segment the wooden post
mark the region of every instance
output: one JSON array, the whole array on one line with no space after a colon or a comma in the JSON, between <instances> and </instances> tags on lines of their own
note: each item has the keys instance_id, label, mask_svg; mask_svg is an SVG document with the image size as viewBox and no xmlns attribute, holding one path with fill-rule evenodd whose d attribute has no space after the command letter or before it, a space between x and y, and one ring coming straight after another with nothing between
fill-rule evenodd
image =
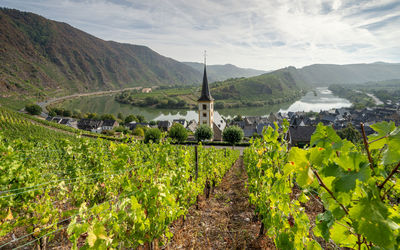
<instances>
[{"instance_id":1,"label":"wooden post","mask_svg":"<svg viewBox=\"0 0 400 250\"><path fill-rule=\"evenodd\" d=\"M198 147L196 144L195 149L195 178L197 184L198 174Z\"/></svg>"},{"instance_id":2,"label":"wooden post","mask_svg":"<svg viewBox=\"0 0 400 250\"><path fill-rule=\"evenodd\" d=\"M198 175L198 147L196 144L195 149L195 182L197 185ZM197 194L196 201L196 209L199 209L198 202L198 198L199 198Z\"/></svg>"}]
</instances>

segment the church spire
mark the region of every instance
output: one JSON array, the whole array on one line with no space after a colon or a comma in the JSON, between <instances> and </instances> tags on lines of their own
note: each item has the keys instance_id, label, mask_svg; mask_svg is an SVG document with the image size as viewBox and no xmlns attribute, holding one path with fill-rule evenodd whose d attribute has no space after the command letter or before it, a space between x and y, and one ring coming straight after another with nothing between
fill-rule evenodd
<instances>
[{"instance_id":1,"label":"church spire","mask_svg":"<svg viewBox=\"0 0 400 250\"><path fill-rule=\"evenodd\" d=\"M200 101L210 101L214 100L211 95L209 89L207 76L206 69L206 52L205 50L204 59L204 66L203 81L202 86L201 97L197 100Z\"/></svg>"}]
</instances>

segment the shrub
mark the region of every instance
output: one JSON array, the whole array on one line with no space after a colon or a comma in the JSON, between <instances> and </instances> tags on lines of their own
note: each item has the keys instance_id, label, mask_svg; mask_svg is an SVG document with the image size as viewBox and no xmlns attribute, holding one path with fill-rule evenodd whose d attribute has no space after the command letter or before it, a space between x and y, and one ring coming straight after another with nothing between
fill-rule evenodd
<instances>
[{"instance_id":1,"label":"shrub","mask_svg":"<svg viewBox=\"0 0 400 250\"><path fill-rule=\"evenodd\" d=\"M187 130L184 127L184 126L179 123L174 123L171 128L169 132L169 137L176 141L181 143L182 142L186 140L188 136Z\"/></svg>"},{"instance_id":2,"label":"shrub","mask_svg":"<svg viewBox=\"0 0 400 250\"><path fill-rule=\"evenodd\" d=\"M140 137L144 137L144 132L143 128L138 126L139 127L136 127L133 131L133 135L140 136Z\"/></svg>"},{"instance_id":3,"label":"shrub","mask_svg":"<svg viewBox=\"0 0 400 250\"><path fill-rule=\"evenodd\" d=\"M195 134L195 139L198 141L202 141L211 139L213 136L213 131L211 129L208 125L201 125L196 129Z\"/></svg>"},{"instance_id":4,"label":"shrub","mask_svg":"<svg viewBox=\"0 0 400 250\"><path fill-rule=\"evenodd\" d=\"M39 105L35 104L30 104L32 105L27 105L25 108L25 109L29 114L34 115L40 115L42 111L42 109Z\"/></svg>"},{"instance_id":5,"label":"shrub","mask_svg":"<svg viewBox=\"0 0 400 250\"><path fill-rule=\"evenodd\" d=\"M159 142L159 141L161 137L161 131L157 128L149 128L145 133L145 142L148 143L150 141L157 142L155 143Z\"/></svg>"},{"instance_id":6,"label":"shrub","mask_svg":"<svg viewBox=\"0 0 400 250\"><path fill-rule=\"evenodd\" d=\"M234 145L238 143L242 140L244 136L244 132L243 131L240 127L236 126L232 126L227 128L223 131L223 140L231 144L232 145Z\"/></svg>"}]
</instances>

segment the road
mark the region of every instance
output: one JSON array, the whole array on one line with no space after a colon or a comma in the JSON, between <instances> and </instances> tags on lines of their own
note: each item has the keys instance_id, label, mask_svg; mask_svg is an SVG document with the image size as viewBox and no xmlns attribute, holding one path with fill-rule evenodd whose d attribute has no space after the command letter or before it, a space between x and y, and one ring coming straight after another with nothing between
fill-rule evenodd
<instances>
[{"instance_id":1,"label":"road","mask_svg":"<svg viewBox=\"0 0 400 250\"><path fill-rule=\"evenodd\" d=\"M71 95L55 98L54 98L41 102L36 103L41 107L43 111L41 115L43 117L47 117L46 108L47 106L64 100L76 98L86 96L103 95L117 93L130 90L137 90L142 88L144 88L140 86L138 87L126 88L118 90L99 91L95 92L85 93L79 93Z\"/></svg>"}]
</instances>

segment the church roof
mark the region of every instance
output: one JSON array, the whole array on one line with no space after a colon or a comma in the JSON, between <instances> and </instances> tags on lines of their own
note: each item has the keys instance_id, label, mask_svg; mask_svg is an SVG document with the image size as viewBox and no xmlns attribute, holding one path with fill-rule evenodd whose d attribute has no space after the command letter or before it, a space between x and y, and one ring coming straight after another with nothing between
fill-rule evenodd
<instances>
[{"instance_id":1,"label":"church roof","mask_svg":"<svg viewBox=\"0 0 400 250\"><path fill-rule=\"evenodd\" d=\"M200 101L210 101L214 100L211 95L209 89L207 77L206 70L206 65L204 65L204 69L203 80L202 86L201 97L197 100Z\"/></svg>"}]
</instances>

